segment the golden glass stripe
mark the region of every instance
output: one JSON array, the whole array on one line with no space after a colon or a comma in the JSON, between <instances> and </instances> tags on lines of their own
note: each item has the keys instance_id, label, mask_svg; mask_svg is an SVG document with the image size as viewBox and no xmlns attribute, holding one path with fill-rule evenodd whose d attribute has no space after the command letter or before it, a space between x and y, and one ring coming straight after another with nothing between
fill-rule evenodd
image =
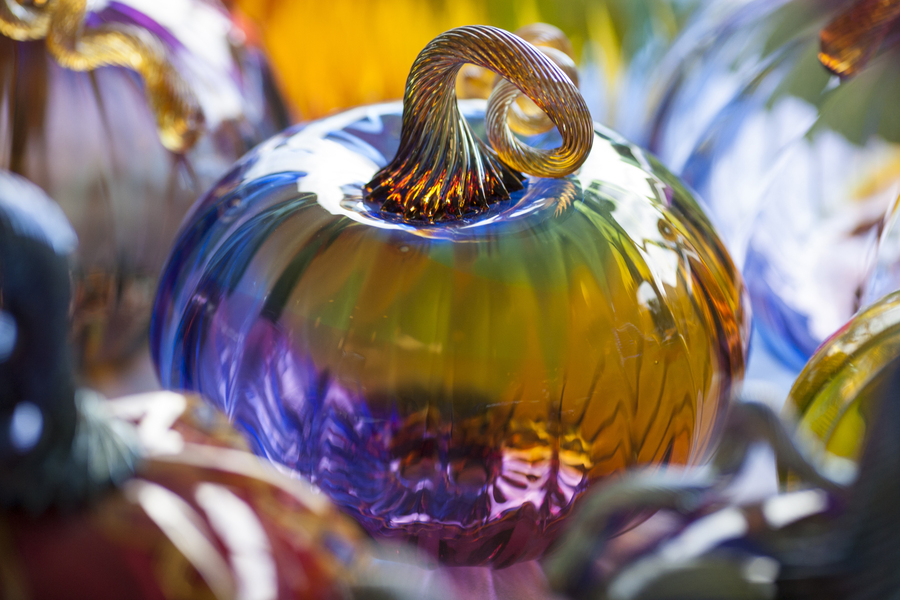
<instances>
[{"instance_id":1,"label":"golden glass stripe","mask_svg":"<svg viewBox=\"0 0 900 600\"><path fill-rule=\"evenodd\" d=\"M161 141L167 149L181 154L193 146L203 126L203 116L198 102L191 89L173 67L161 42L143 28L122 24L107 24L92 28L84 28L86 0L49 0L25 4L12 0L0 0L0 33L18 41L46 39L48 51L63 67L78 71L87 71L104 66L122 66L136 71L144 80L149 104L155 115Z\"/></svg>"}]
</instances>

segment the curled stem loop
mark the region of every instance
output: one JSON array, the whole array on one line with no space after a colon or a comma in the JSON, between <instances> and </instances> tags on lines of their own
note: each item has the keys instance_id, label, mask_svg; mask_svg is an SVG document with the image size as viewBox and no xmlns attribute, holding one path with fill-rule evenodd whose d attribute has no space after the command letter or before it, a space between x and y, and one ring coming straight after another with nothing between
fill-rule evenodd
<instances>
[{"instance_id":1,"label":"curled stem loop","mask_svg":"<svg viewBox=\"0 0 900 600\"><path fill-rule=\"evenodd\" d=\"M397 213L408 219L434 221L453 219L484 209L491 203L508 199L510 192L522 188L521 177L515 170L542 177L562 177L576 170L586 160L593 138L593 126L586 104L571 79L542 52L516 35L489 26L468 26L451 30L437 37L420 54L413 65L406 86L400 147L393 161L378 173L365 189L368 200L381 206L382 210ZM457 107L454 83L461 67L467 63L482 66L509 80L539 107L559 129L563 142L559 148L545 151L528 148L517 141L507 126L505 112L501 123L493 123L489 105L487 122L488 136L496 152L475 137Z\"/></svg>"}]
</instances>

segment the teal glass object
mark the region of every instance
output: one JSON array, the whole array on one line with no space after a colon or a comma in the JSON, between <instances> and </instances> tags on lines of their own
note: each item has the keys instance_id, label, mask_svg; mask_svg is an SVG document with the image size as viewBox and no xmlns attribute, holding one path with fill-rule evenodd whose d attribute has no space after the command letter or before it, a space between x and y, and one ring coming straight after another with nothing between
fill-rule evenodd
<instances>
[{"instance_id":1,"label":"teal glass object","mask_svg":"<svg viewBox=\"0 0 900 600\"><path fill-rule=\"evenodd\" d=\"M193 208L163 274L151 326L151 350L164 386L199 391L221 408L246 432L256 451L311 479L376 537L402 539L417 544L423 556L449 564L502 566L540 556L555 538L578 498L594 483L636 465L698 463L712 445L731 390L743 375L747 325L741 280L714 231L689 192L655 160L610 131L595 125L593 148L578 172L563 179L526 178L523 190L477 214L431 225L386 214L363 200L362 188L398 151L402 109L400 102L360 108L290 129L251 151ZM461 101L460 111L483 139L484 101ZM528 140L532 146L549 149L560 144L556 131Z\"/></svg>"}]
</instances>

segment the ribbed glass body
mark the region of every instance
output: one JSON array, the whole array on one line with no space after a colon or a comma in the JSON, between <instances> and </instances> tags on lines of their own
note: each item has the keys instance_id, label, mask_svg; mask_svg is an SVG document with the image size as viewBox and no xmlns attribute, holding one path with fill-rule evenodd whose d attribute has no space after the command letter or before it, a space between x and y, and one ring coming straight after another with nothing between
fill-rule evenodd
<instances>
[{"instance_id":1,"label":"ribbed glass body","mask_svg":"<svg viewBox=\"0 0 900 600\"><path fill-rule=\"evenodd\" d=\"M524 190L473 218L436 224L412 223L378 213L362 200L361 187L395 154L399 140L401 106L396 103L357 109L285 132L251 152L193 209L164 272L151 329L151 346L164 386L200 390L247 431L257 451L306 475L376 536L408 539L444 563L505 565L542 554L580 494L591 484L634 465L689 464L701 460L712 443L730 391L743 372L747 321L742 305L742 285L730 259L690 194L649 156L598 125L590 156L577 173L561 180L527 178ZM476 134L483 134L483 101L459 103ZM530 142L551 148L559 139L552 133Z\"/></svg>"}]
</instances>

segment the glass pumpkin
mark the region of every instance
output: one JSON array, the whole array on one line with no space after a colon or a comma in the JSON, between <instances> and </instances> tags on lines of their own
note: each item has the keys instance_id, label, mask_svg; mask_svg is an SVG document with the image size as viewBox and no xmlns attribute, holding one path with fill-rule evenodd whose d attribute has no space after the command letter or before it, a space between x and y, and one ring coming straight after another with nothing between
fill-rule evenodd
<instances>
[{"instance_id":1,"label":"glass pumpkin","mask_svg":"<svg viewBox=\"0 0 900 600\"><path fill-rule=\"evenodd\" d=\"M307 483L278 475L248 452L225 418L198 399L162 392L105 401L102 408L116 419L125 418L139 434L143 460L135 477L100 495L86 508L33 515L20 510L0 511L0 522L7 538L0 552L2 563L17 566L12 582L35 600L65 597L74 599L131 598L236 598L252 596L316 600L346 598L357 571L370 561L362 531Z\"/></svg>"},{"instance_id":2,"label":"glass pumpkin","mask_svg":"<svg viewBox=\"0 0 900 600\"><path fill-rule=\"evenodd\" d=\"M75 263L74 334L81 359L88 365L120 359L144 342L157 277L183 217L194 201L251 147L286 126L285 112L260 52L244 42L244 34L214 2L195 0L180 2L117 1L94 3L86 11L83 1L19 5L11 0L0 17L0 106L0 167L22 175L41 186L63 209L81 239ZM158 125L169 98L161 97L159 80L176 80L173 86L183 98L189 98L205 125L187 133L187 139L167 140ZM121 64L124 59L111 57L105 40L119 34L152 50L158 64L153 87ZM61 33L79 40L72 55L51 52L40 25L51 18L85 24L77 34L63 28Z\"/></svg>"},{"instance_id":3,"label":"glass pumpkin","mask_svg":"<svg viewBox=\"0 0 900 600\"><path fill-rule=\"evenodd\" d=\"M490 27L464 27L440 36L416 59L405 102L362 107L290 129L253 150L197 204L182 231L162 277L151 327L151 347L164 387L201 391L246 431L256 451L308 477L375 536L413 541L425 555L449 564L502 566L542 555L580 495L594 483L634 465L693 464L705 458L732 388L742 378L746 337L741 280L702 211L681 183L641 150L591 121L574 85L541 52L511 34ZM453 79L464 62L473 62L508 77L551 117L558 129L529 141L559 159L574 135L585 145L565 177L520 177L475 136L506 127L495 98L517 88L498 86L489 101L455 101Z\"/></svg>"},{"instance_id":4,"label":"glass pumpkin","mask_svg":"<svg viewBox=\"0 0 900 600\"><path fill-rule=\"evenodd\" d=\"M876 48L885 34L891 40L897 3L881 3L890 14L881 14L875 3L755 0L735 10L727 9L692 28L693 44L676 44L677 51L660 65L655 112L646 131L649 148L699 193L744 275L759 332L786 365L799 370L816 348L856 312L873 267L886 212L900 192L900 171L897 160L900 129L892 107L900 87L900 71L897 50L887 47L874 58L866 44L871 41ZM838 78L820 63L833 48L828 36L839 35L856 49L861 62ZM868 31L847 30L847 21L868 25Z\"/></svg>"}]
</instances>

